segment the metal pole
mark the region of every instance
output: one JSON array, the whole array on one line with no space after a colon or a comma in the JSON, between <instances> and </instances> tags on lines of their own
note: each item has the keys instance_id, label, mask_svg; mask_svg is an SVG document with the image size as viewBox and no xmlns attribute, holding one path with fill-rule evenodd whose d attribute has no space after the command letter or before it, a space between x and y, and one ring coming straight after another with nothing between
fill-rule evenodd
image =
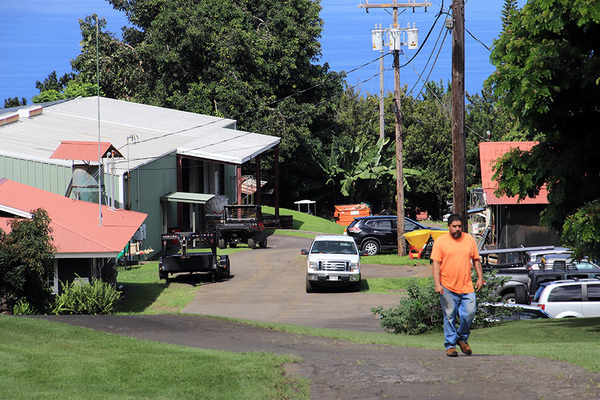
<instances>
[{"instance_id":1,"label":"metal pole","mask_svg":"<svg viewBox=\"0 0 600 400\"><path fill-rule=\"evenodd\" d=\"M99 225L102 226L102 184L102 178L101 147L100 124L100 90L99 67L99 21L97 16L96 19L96 51L97 61L96 59L97 67L97 119L98 141L98 185L99 217Z\"/></svg>"}]
</instances>

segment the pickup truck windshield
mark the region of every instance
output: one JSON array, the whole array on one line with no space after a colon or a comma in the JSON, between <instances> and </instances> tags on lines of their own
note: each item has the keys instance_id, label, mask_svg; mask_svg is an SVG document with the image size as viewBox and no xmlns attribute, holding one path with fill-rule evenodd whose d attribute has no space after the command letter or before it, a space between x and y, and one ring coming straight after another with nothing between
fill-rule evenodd
<instances>
[{"instance_id":1,"label":"pickup truck windshield","mask_svg":"<svg viewBox=\"0 0 600 400\"><path fill-rule=\"evenodd\" d=\"M312 254L357 254L357 250L355 244L351 242L329 241L318 241L313 244L311 251Z\"/></svg>"}]
</instances>

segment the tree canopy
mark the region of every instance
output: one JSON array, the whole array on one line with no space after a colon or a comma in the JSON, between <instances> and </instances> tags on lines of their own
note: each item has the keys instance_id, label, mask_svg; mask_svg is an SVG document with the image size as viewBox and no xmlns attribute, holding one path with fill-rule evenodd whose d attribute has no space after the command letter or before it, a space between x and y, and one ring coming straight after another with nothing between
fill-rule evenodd
<instances>
[{"instance_id":1,"label":"tree canopy","mask_svg":"<svg viewBox=\"0 0 600 400\"><path fill-rule=\"evenodd\" d=\"M600 3L583 0L530 0L519 10L510 2L504 13L503 30L493 49L491 59L497 69L490 79L497 94L512 113L518 117L527 139L540 141L529 151L515 150L504 157L497 165L496 175L500 180L499 190L503 193L523 197L534 195L546 184L550 204L542 216L542 223L559 232L563 231L565 221L569 220L571 233L585 231L589 221L577 210L594 209L593 202L600 199L600 165L597 159L597 152L600 146ZM582 243L583 237L571 236L562 238L577 248ZM588 256L600 257L600 242L596 241ZM596 221L600 216L596 215L591 218Z\"/></svg>"}]
</instances>

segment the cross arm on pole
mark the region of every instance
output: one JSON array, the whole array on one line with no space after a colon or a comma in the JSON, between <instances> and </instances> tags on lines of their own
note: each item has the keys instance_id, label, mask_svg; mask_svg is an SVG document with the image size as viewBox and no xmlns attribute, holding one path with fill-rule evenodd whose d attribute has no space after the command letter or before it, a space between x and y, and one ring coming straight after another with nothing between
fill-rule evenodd
<instances>
[{"instance_id":1,"label":"cross arm on pole","mask_svg":"<svg viewBox=\"0 0 600 400\"><path fill-rule=\"evenodd\" d=\"M417 3L413 2L405 3L398 3L395 1L392 3L370 4L368 3L363 4L359 4L359 8L366 8L367 10L370 8L406 8L427 7L431 7L433 3L429 2L423 2Z\"/></svg>"}]
</instances>

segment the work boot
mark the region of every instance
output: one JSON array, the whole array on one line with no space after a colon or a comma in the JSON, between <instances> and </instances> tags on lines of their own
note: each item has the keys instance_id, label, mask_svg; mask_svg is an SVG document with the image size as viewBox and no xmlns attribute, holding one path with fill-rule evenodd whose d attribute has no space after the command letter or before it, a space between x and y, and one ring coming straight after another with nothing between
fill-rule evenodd
<instances>
[{"instance_id":1,"label":"work boot","mask_svg":"<svg viewBox=\"0 0 600 400\"><path fill-rule=\"evenodd\" d=\"M458 357L458 353L455 347L451 347L446 350L446 355L449 357Z\"/></svg>"},{"instance_id":2,"label":"work boot","mask_svg":"<svg viewBox=\"0 0 600 400\"><path fill-rule=\"evenodd\" d=\"M468 343L466 342L458 342L458 344L462 352L467 355L471 355L472 354L472 350Z\"/></svg>"}]
</instances>

